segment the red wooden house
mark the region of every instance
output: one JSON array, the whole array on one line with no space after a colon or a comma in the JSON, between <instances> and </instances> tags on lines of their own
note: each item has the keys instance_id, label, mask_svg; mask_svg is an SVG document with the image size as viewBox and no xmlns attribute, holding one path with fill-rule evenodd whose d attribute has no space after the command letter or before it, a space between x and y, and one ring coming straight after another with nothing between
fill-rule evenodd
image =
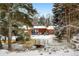
<instances>
[{"instance_id":1,"label":"red wooden house","mask_svg":"<svg viewBox=\"0 0 79 59\"><path fill-rule=\"evenodd\" d=\"M43 26L35 26L34 25L33 30L35 33L36 34L42 35L45 34L53 34L54 30L54 27L52 26L47 26L49 27Z\"/></svg>"}]
</instances>

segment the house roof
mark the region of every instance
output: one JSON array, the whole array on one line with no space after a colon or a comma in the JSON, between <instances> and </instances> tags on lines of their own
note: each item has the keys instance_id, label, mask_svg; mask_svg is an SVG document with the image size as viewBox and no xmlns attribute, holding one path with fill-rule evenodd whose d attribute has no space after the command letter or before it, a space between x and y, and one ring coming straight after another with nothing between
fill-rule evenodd
<instances>
[{"instance_id":1,"label":"house roof","mask_svg":"<svg viewBox=\"0 0 79 59\"><path fill-rule=\"evenodd\" d=\"M46 28L46 26L35 26L32 28Z\"/></svg>"},{"instance_id":2,"label":"house roof","mask_svg":"<svg viewBox=\"0 0 79 59\"><path fill-rule=\"evenodd\" d=\"M54 29L54 26L48 26L47 29Z\"/></svg>"},{"instance_id":3,"label":"house roof","mask_svg":"<svg viewBox=\"0 0 79 59\"><path fill-rule=\"evenodd\" d=\"M49 27L43 26L33 26L33 28L43 28L50 29L54 29L54 26L47 26Z\"/></svg>"}]
</instances>

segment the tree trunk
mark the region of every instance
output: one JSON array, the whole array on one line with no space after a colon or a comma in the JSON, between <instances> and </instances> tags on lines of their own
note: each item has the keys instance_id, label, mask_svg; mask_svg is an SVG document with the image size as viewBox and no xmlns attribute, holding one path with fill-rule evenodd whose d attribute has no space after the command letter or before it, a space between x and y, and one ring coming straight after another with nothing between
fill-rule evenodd
<instances>
[{"instance_id":1,"label":"tree trunk","mask_svg":"<svg viewBox=\"0 0 79 59\"><path fill-rule=\"evenodd\" d=\"M3 47L1 40L1 35L0 37L0 49L4 48ZM0 26L0 32L1 32L1 24ZM0 17L1 15L1 10L0 12ZM1 34L1 33L0 33L0 34Z\"/></svg>"},{"instance_id":2,"label":"tree trunk","mask_svg":"<svg viewBox=\"0 0 79 59\"><path fill-rule=\"evenodd\" d=\"M9 26L9 30L8 37L8 50L11 50L11 41L12 37L11 36L11 26ZM9 25L10 25L10 24L9 23Z\"/></svg>"},{"instance_id":3,"label":"tree trunk","mask_svg":"<svg viewBox=\"0 0 79 59\"><path fill-rule=\"evenodd\" d=\"M12 28L11 20L12 19L8 18L9 22L8 20L9 24L8 27L9 25L8 30L9 30L8 33L8 50L11 50L12 49L11 44L12 34L11 36ZM9 16L8 15L8 17L9 17Z\"/></svg>"},{"instance_id":4,"label":"tree trunk","mask_svg":"<svg viewBox=\"0 0 79 59\"><path fill-rule=\"evenodd\" d=\"M70 42L71 36L70 29L72 28L68 27L68 42ZM70 23L71 21L70 22L71 18L70 9L69 10L69 18L68 25L72 24Z\"/></svg>"},{"instance_id":5,"label":"tree trunk","mask_svg":"<svg viewBox=\"0 0 79 59\"><path fill-rule=\"evenodd\" d=\"M0 37L0 49L3 49L3 46L1 40L1 35Z\"/></svg>"}]
</instances>

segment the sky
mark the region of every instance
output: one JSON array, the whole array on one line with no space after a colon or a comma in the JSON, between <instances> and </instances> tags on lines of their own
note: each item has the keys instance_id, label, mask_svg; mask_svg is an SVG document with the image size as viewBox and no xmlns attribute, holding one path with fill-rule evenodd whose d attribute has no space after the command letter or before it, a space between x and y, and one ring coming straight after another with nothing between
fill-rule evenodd
<instances>
[{"instance_id":1,"label":"sky","mask_svg":"<svg viewBox=\"0 0 79 59\"><path fill-rule=\"evenodd\" d=\"M40 16L44 16L42 15L47 16L48 14L52 14L52 12L53 4L51 3L33 3L33 8L36 9Z\"/></svg>"}]
</instances>

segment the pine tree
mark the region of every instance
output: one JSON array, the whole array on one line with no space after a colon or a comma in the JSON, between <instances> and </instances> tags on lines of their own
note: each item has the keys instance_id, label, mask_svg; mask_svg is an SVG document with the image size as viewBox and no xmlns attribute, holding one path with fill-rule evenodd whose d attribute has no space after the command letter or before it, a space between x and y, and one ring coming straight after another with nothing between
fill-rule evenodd
<instances>
[{"instance_id":1,"label":"pine tree","mask_svg":"<svg viewBox=\"0 0 79 59\"><path fill-rule=\"evenodd\" d=\"M71 25L75 26L79 26L78 23L79 20L78 19L79 13L78 12L79 6L78 8L79 4L75 3L69 3L71 4L67 3L56 3L58 4L54 4L54 10L53 8L54 18L54 23L60 27L61 29L62 27L64 28L60 31L61 33L61 38L62 40L62 36L63 38L65 34L67 38L69 41L72 37L74 33L74 29L73 31L74 27L69 26ZM66 33L62 34L64 31L65 32ZM64 26L65 26L66 27L64 27ZM72 28L73 28L73 29L72 30ZM76 28L75 27L75 29L76 29ZM64 29L65 29L66 30L64 30ZM63 32L62 31L63 29Z\"/></svg>"},{"instance_id":2,"label":"pine tree","mask_svg":"<svg viewBox=\"0 0 79 59\"><path fill-rule=\"evenodd\" d=\"M0 4L0 11L5 13L5 17L3 17L5 21L6 19L7 24L6 24L8 27L8 50L11 50L12 46L11 48L11 41L12 37L11 39L12 35L12 25L15 24L20 23L27 24L31 26L32 26L30 18L31 20L32 18L32 17L36 12L35 8L34 10L32 4L19 4L21 3L15 4L11 4L13 3L9 4L5 3L6 4ZM21 11L20 10L20 9L24 9L25 11L25 12ZM26 12L26 11L27 11L28 12Z\"/></svg>"}]
</instances>

